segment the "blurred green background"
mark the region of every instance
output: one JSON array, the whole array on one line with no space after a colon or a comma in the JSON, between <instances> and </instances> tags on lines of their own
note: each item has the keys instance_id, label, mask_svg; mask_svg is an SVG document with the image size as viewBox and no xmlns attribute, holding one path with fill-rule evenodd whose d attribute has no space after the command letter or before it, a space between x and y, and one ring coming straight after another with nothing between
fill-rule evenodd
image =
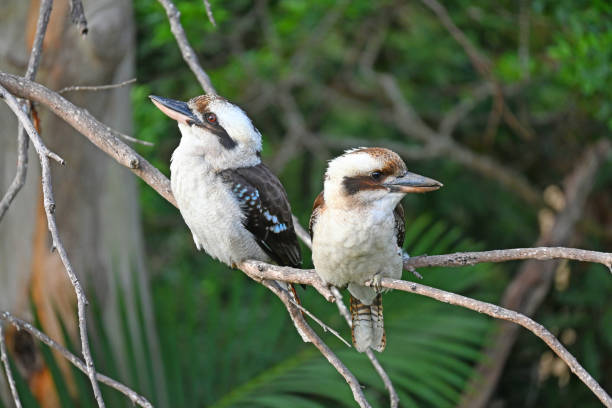
<instances>
[{"instance_id":1,"label":"blurred green background","mask_svg":"<svg viewBox=\"0 0 612 408\"><path fill-rule=\"evenodd\" d=\"M264 136L263 157L285 184L295 213L306 226L313 200L321 188L326 161L357 139L379 146L413 148L420 143L407 137L394 121L391 105L376 78L377 72L393 75L403 95L425 123L435 130L458 102L474 105L452 132L452 138L463 146L491 158L524 177L535 192L554 191L577 164L583 148L601 138L610 138L612 121L612 7L608 1L447 1L448 15L490 63L491 76L500 84L506 104L521 125L517 127L495 116L495 97L479 90L486 82L434 12L419 1L211 1L217 28L208 21L202 1L177 1L187 35L218 92L244 108ZM355 406L347 386L311 345L301 343L280 302L260 285L198 252L177 210L143 184L141 198L154 299L171 407L227 406L314 407ZM443 181L442 191L405 199L408 224L407 250L411 255L532 246L539 236L542 217L555 212L550 202L530 203L495 179L454 161L450 154L406 158L410 170ZM379 356L401 394L402 406L457 406L496 327L492 320L471 312L401 292L385 295L388 350ZM137 147L141 153L168 176L170 155L180 139L177 127L148 101L149 93L186 100L203 92L181 57L162 7L154 0L134 0L138 31L137 84L132 91L136 137L155 143L155 147ZM562 267L535 318L564 340L566 346L606 390L612 390L612 278L602 265L571 263ZM490 407L597 407L600 403L575 376L556 363L544 343L523 329L509 357ZM497 303L519 267L518 263L450 269L424 269L422 283ZM612 166L609 160L598 173L595 185L571 240L572 246L608 251L612 248ZM366 386L366 393L374 406L388 406L385 390L367 360L329 334L320 333ZM349 333L334 307L311 290L302 291L304 305L349 339ZM304 247L304 267L311 267L310 252ZM155 389L144 393L155 401Z\"/></svg>"}]
</instances>

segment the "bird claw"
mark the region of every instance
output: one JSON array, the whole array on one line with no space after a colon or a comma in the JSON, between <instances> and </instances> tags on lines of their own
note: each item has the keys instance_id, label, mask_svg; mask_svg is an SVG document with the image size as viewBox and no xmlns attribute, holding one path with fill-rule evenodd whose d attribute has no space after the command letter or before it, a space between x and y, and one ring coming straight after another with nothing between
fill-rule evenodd
<instances>
[{"instance_id":1,"label":"bird claw","mask_svg":"<svg viewBox=\"0 0 612 408\"><path fill-rule=\"evenodd\" d=\"M382 277L379 272L373 276L371 281L371 285L375 290L377 293L381 293L383 288L382 287Z\"/></svg>"}]
</instances>

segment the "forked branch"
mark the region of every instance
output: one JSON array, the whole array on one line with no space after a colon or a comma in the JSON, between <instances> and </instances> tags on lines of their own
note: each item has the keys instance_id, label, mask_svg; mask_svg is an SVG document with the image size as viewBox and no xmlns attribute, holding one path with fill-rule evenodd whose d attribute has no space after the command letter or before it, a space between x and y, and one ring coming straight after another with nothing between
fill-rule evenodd
<instances>
[{"instance_id":1,"label":"forked branch","mask_svg":"<svg viewBox=\"0 0 612 408\"><path fill-rule=\"evenodd\" d=\"M82 372L87 374L87 367L84 362L59 343L37 329L29 323L14 316L7 312L0 312L0 328L4 321L12 325L19 330L24 330L40 341L44 344L60 353L65 358ZM96 373L97 380L111 387L128 397L133 403L145 408L153 408L153 405L144 397L135 392L123 384L109 377L99 373ZM3 341L0 338L0 344Z\"/></svg>"}]
</instances>

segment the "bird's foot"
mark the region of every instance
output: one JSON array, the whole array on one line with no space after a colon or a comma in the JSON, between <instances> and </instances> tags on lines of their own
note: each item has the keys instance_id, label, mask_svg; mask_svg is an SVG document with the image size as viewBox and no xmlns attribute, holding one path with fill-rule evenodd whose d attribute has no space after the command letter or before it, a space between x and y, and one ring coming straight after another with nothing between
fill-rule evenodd
<instances>
[{"instance_id":1,"label":"bird's foot","mask_svg":"<svg viewBox=\"0 0 612 408\"><path fill-rule=\"evenodd\" d=\"M381 293L383 289L382 284L382 279L383 277L379 272L372 277L371 281L371 285L375 290L377 293Z\"/></svg>"}]
</instances>

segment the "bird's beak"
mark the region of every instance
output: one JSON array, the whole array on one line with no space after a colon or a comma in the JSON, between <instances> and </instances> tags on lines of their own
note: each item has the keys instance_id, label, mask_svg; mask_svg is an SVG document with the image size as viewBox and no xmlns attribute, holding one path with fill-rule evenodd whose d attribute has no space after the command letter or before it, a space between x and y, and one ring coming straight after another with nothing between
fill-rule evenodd
<instances>
[{"instance_id":1,"label":"bird's beak","mask_svg":"<svg viewBox=\"0 0 612 408\"><path fill-rule=\"evenodd\" d=\"M200 122L198 118L194 114L186 102L179 101L163 97L151 95L149 97L155 105L160 110L169 117L181 123L189 125Z\"/></svg>"},{"instance_id":2,"label":"bird's beak","mask_svg":"<svg viewBox=\"0 0 612 408\"><path fill-rule=\"evenodd\" d=\"M392 192L411 193L422 193L436 190L443 186L443 184L433 179L416 174L408 172L402 176L388 183L383 184Z\"/></svg>"}]
</instances>

